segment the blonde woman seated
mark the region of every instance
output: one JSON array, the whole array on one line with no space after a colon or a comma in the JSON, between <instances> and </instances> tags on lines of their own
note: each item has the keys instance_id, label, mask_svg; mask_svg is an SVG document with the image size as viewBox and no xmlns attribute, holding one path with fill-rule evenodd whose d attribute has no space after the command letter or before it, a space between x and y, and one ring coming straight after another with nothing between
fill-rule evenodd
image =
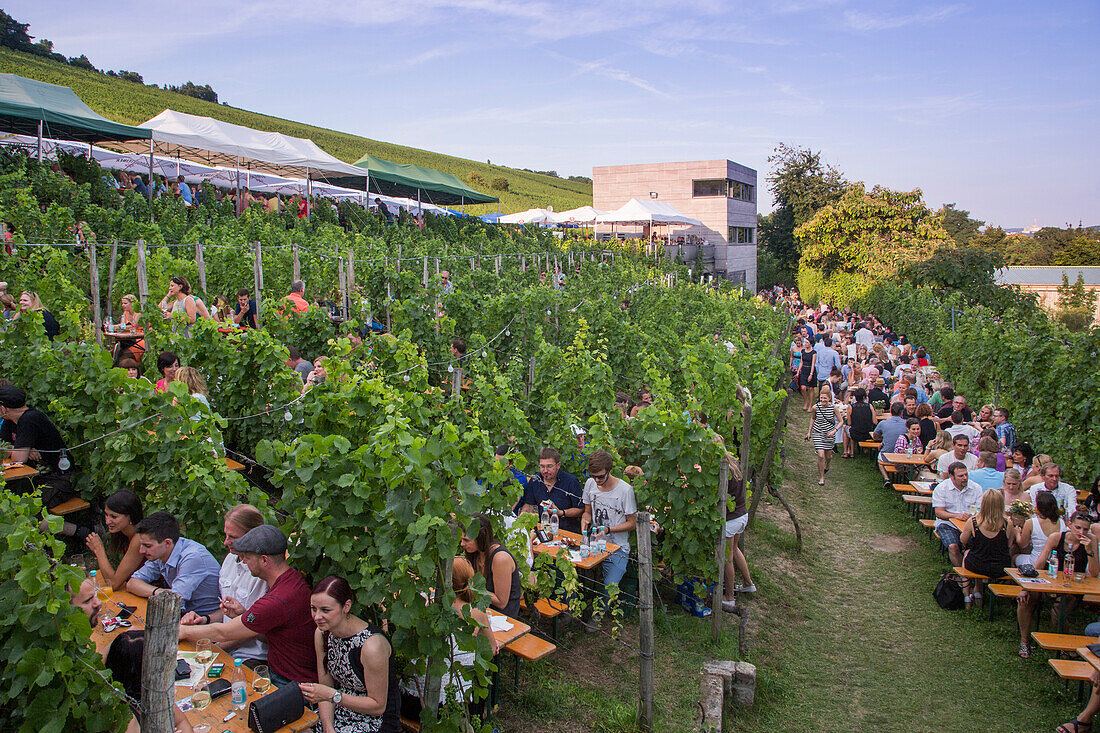
<instances>
[{"instance_id":1,"label":"blonde woman seated","mask_svg":"<svg viewBox=\"0 0 1100 733\"><path fill-rule=\"evenodd\" d=\"M1000 578L1011 562L1009 530L1015 538L1017 531L1015 525L1010 525L1006 522L1003 496L999 489L989 489L983 495L978 515L970 518L960 535L960 545L967 548L963 561L963 566L972 572L992 578ZM982 597L981 591L987 580L974 580L974 593L965 597L968 608L971 599L978 600Z\"/></svg>"}]
</instances>

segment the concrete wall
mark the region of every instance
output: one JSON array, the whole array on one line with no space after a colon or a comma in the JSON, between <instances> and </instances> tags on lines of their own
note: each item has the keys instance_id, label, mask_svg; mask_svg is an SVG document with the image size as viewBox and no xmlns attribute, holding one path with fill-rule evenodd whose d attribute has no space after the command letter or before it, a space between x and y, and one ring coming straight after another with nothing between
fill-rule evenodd
<instances>
[{"instance_id":1,"label":"concrete wall","mask_svg":"<svg viewBox=\"0 0 1100 733\"><path fill-rule=\"evenodd\" d=\"M593 167L593 207L602 210L615 210L634 197L644 201L652 199L651 193L657 193L656 200L673 206L684 214L701 221L704 225L672 229L673 235L694 234L716 245L715 268L730 273L744 270L746 286L751 292L756 290L756 245L755 238L757 203L722 197L693 197L693 181L699 179L733 179L757 187L757 171L725 159L714 160ZM754 229L754 242L750 244L729 244L727 240L730 225ZM599 232L611 231L609 226L600 225Z\"/></svg>"}]
</instances>

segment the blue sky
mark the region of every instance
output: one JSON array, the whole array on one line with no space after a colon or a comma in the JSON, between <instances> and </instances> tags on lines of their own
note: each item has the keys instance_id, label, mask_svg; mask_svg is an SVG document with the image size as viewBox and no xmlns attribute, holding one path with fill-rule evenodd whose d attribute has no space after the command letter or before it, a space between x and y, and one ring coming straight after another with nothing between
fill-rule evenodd
<instances>
[{"instance_id":1,"label":"blue sky","mask_svg":"<svg viewBox=\"0 0 1100 733\"><path fill-rule=\"evenodd\" d=\"M953 201L976 217L1003 226L1100 224L1100 4L1094 0L1041 3L860 2L837 0L584 2L531 0L347 0L212 2L9 0L3 8L69 56L84 52L101 68L136 69L151 83L208 82L232 105L379 139L506 165L588 175L594 165L729 157L760 172L762 213L771 207L764 186L769 152L780 142L818 149L849 178L899 189L922 188L931 207Z\"/></svg>"}]
</instances>

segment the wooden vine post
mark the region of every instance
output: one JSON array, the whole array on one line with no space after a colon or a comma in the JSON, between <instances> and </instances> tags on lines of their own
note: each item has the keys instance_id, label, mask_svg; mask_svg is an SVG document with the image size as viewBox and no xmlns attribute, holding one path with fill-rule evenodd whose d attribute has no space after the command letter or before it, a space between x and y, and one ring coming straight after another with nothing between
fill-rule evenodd
<instances>
[{"instance_id":1,"label":"wooden vine post","mask_svg":"<svg viewBox=\"0 0 1100 733\"><path fill-rule=\"evenodd\" d=\"M108 317L113 317L113 297L114 283L117 270L117 248L118 244L117 239L113 239L111 244L109 265L108 272L107 297L107 309Z\"/></svg>"},{"instance_id":2,"label":"wooden vine post","mask_svg":"<svg viewBox=\"0 0 1100 733\"><path fill-rule=\"evenodd\" d=\"M100 284L96 253L96 244L88 241L87 245L89 257L90 292L93 308L93 318L97 344L102 345L103 336L102 325L102 307L100 295Z\"/></svg>"},{"instance_id":3,"label":"wooden vine post","mask_svg":"<svg viewBox=\"0 0 1100 733\"><path fill-rule=\"evenodd\" d=\"M648 512L637 512L636 520L638 549L639 601L639 691L640 695L639 724L640 730L647 733L653 730L655 682L654 673L654 629L653 606L653 575L651 545L651 531L650 516ZM716 610L713 615L721 616Z\"/></svg>"},{"instance_id":4,"label":"wooden vine post","mask_svg":"<svg viewBox=\"0 0 1100 733\"><path fill-rule=\"evenodd\" d=\"M446 658L433 658L429 660L427 677L425 681L425 695L427 707L431 713L430 720L434 721L438 719L439 700L442 683L442 676L436 670L446 665ZM434 603L442 608L445 601L446 594L444 591L451 588L453 564L451 557L444 557L439 560L438 567L441 583L435 594ZM457 524L453 520L447 523L457 546ZM461 375L461 369L456 368L455 373Z\"/></svg>"},{"instance_id":5,"label":"wooden vine post","mask_svg":"<svg viewBox=\"0 0 1100 733\"><path fill-rule=\"evenodd\" d=\"M716 547L717 576L713 588L711 621L712 625L712 641L717 644L720 637L723 611L722 604L724 597L724 575L726 562L727 544L725 536L724 526L727 509L728 486L730 465L724 455L720 462L718 491L719 495L718 510L722 523ZM741 439L744 447L745 439Z\"/></svg>"},{"instance_id":6,"label":"wooden vine post","mask_svg":"<svg viewBox=\"0 0 1100 733\"><path fill-rule=\"evenodd\" d=\"M296 241L291 243L292 257L292 280L296 281L301 279L301 271L298 244Z\"/></svg>"},{"instance_id":7,"label":"wooden vine post","mask_svg":"<svg viewBox=\"0 0 1100 733\"><path fill-rule=\"evenodd\" d=\"M207 275L204 257L204 243L198 240L195 244L195 259L197 267L200 290L205 296L207 293Z\"/></svg>"},{"instance_id":8,"label":"wooden vine post","mask_svg":"<svg viewBox=\"0 0 1100 733\"><path fill-rule=\"evenodd\" d=\"M423 256L423 266L422 283L424 288L427 289L429 281L428 258L427 256Z\"/></svg>"},{"instance_id":9,"label":"wooden vine post","mask_svg":"<svg viewBox=\"0 0 1100 733\"><path fill-rule=\"evenodd\" d=\"M263 275L262 254L261 243L257 240L254 244L254 282L256 306L258 314L262 308Z\"/></svg>"},{"instance_id":10,"label":"wooden vine post","mask_svg":"<svg viewBox=\"0 0 1100 733\"><path fill-rule=\"evenodd\" d=\"M142 664L141 695L141 711L140 730L152 733L172 733L175 729L173 706L176 657L179 641L178 633L181 604L181 596L173 592L162 592L150 597L147 608Z\"/></svg>"},{"instance_id":11,"label":"wooden vine post","mask_svg":"<svg viewBox=\"0 0 1100 733\"><path fill-rule=\"evenodd\" d=\"M137 273L138 295L142 311L144 312L149 296L146 264L146 248L143 240L139 239L137 243L138 248L137 259Z\"/></svg>"},{"instance_id":12,"label":"wooden vine post","mask_svg":"<svg viewBox=\"0 0 1100 733\"><path fill-rule=\"evenodd\" d=\"M350 302L347 284L346 272L344 260L341 256L337 258L338 266L338 285L340 292L345 319L349 321L351 317L350 308Z\"/></svg>"}]
</instances>

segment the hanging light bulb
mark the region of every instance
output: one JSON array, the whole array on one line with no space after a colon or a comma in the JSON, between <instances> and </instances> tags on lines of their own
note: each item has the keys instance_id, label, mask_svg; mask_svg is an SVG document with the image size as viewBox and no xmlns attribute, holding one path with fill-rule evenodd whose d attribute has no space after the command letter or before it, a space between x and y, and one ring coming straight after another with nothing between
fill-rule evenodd
<instances>
[{"instance_id":1,"label":"hanging light bulb","mask_svg":"<svg viewBox=\"0 0 1100 733\"><path fill-rule=\"evenodd\" d=\"M407 372L403 377L403 381L407 383L408 382L410 381L410 376Z\"/></svg>"},{"instance_id":2,"label":"hanging light bulb","mask_svg":"<svg viewBox=\"0 0 1100 733\"><path fill-rule=\"evenodd\" d=\"M510 330L508 329L505 330L505 335L508 336L510 336Z\"/></svg>"},{"instance_id":3,"label":"hanging light bulb","mask_svg":"<svg viewBox=\"0 0 1100 733\"><path fill-rule=\"evenodd\" d=\"M66 453L62 452L61 456L58 463L58 468L62 471L67 471L71 467L71 463L68 458Z\"/></svg>"},{"instance_id":4,"label":"hanging light bulb","mask_svg":"<svg viewBox=\"0 0 1100 733\"><path fill-rule=\"evenodd\" d=\"M449 373L453 373L454 369L454 368L453 364L448 364L447 370Z\"/></svg>"},{"instance_id":5,"label":"hanging light bulb","mask_svg":"<svg viewBox=\"0 0 1100 733\"><path fill-rule=\"evenodd\" d=\"M487 355L487 351L483 349L482 353L481 354L484 359Z\"/></svg>"},{"instance_id":6,"label":"hanging light bulb","mask_svg":"<svg viewBox=\"0 0 1100 733\"><path fill-rule=\"evenodd\" d=\"M288 409L284 412L284 417L285 421L290 422L293 420L293 416L292 412Z\"/></svg>"}]
</instances>

